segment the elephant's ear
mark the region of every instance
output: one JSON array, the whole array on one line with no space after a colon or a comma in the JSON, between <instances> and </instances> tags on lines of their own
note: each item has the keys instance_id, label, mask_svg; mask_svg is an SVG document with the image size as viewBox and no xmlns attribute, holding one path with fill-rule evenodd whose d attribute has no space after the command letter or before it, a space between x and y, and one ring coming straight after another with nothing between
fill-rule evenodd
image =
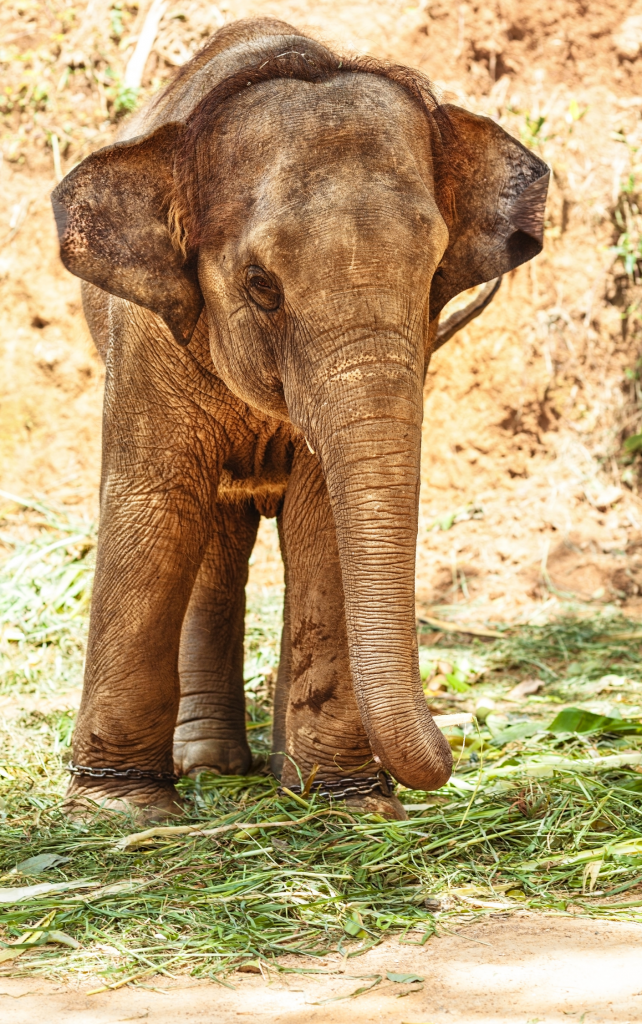
<instances>
[{"instance_id":1,"label":"elephant's ear","mask_svg":"<svg viewBox=\"0 0 642 1024\"><path fill-rule=\"evenodd\" d=\"M542 250L545 204L550 172L547 165L488 118L475 115L455 106L444 105L452 129L443 134L436 170L437 188L443 187L451 218L449 244L431 284L430 317L436 317L449 300L464 290L498 277L532 258Z\"/></svg>"},{"instance_id":2,"label":"elephant's ear","mask_svg":"<svg viewBox=\"0 0 642 1024\"><path fill-rule=\"evenodd\" d=\"M183 130L179 123L170 123L145 136L108 146L89 156L65 177L51 196L59 236L61 260L70 272L110 293L150 309L163 319L180 345L187 345L204 306L194 261L188 261L172 241L168 217L173 191L174 156Z\"/></svg>"}]
</instances>

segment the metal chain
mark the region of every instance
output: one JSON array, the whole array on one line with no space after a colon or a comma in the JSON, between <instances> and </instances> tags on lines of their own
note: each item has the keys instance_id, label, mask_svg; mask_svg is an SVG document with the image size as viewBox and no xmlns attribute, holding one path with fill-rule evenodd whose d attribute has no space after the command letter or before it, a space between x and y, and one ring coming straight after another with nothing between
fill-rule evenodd
<instances>
[{"instance_id":1,"label":"metal chain","mask_svg":"<svg viewBox=\"0 0 642 1024\"><path fill-rule=\"evenodd\" d=\"M390 796L394 793L392 777L386 771L380 771L377 776L359 777L345 777L337 780L317 781L313 782L310 792L324 799L341 799L351 796L366 796L378 790L384 796ZM66 769L73 775L94 778L111 778L148 779L156 781L175 782L179 779L176 774L169 772L155 772L137 768L119 769L108 767L97 768L70 763ZM293 792L300 793L304 787L294 785L288 788ZM283 790L279 786L279 793L283 796Z\"/></svg>"},{"instance_id":2,"label":"metal chain","mask_svg":"<svg viewBox=\"0 0 642 1024\"><path fill-rule=\"evenodd\" d=\"M108 767L97 768L70 763L67 767L67 771L76 776L86 776L92 778L115 778L148 779L158 781L177 782L178 776L172 772L154 772L133 767L126 769L116 769Z\"/></svg>"},{"instance_id":3,"label":"metal chain","mask_svg":"<svg viewBox=\"0 0 642 1024\"><path fill-rule=\"evenodd\" d=\"M359 777L345 777L341 779L325 781L316 781L312 783L310 792L324 799L342 799L349 796L357 795L366 796L378 790L384 796L389 796L393 794L393 779L386 771L380 771L377 776ZM298 794L302 792L302 787L298 785L289 787L290 791ZM280 786L279 793L284 796L283 791Z\"/></svg>"}]
</instances>

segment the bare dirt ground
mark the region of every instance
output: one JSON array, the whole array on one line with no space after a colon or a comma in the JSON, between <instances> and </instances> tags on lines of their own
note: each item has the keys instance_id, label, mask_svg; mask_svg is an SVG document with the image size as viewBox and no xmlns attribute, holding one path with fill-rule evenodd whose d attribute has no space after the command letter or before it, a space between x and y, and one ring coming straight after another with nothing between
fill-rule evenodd
<instances>
[{"instance_id":1,"label":"bare dirt ground","mask_svg":"<svg viewBox=\"0 0 642 1024\"><path fill-rule=\"evenodd\" d=\"M553 169L544 254L508 277L492 307L434 358L427 380L418 569L418 610L473 621L541 621L565 609L591 614L602 608L642 616L642 508L637 456L622 444L640 431L640 304L637 196L642 123L642 6L629 0L529 0L447 3L442 0L315 0L227 0L216 7L201 0L167 5L143 81L142 96L156 90L221 22L256 14L278 16L344 50L367 52L422 68L451 100L496 118L547 160ZM102 0L3 0L0 12L0 197L0 488L11 493L46 496L96 516L99 469L102 369L82 319L78 285L58 262L48 196L58 174L110 139L126 99L121 78L150 5ZM182 978L92 996L45 981L3 978L1 983L0 1018L8 1022L208 1019L225 1022L244 1016L283 1021L499 1022L642 1021L642 947L639 926L524 916L488 922L432 941L420 949L390 940L355 961L327 964L344 975L234 976L235 991ZM282 578L274 529L264 522L252 570L252 585L278 585ZM348 977L392 970L420 974L426 981L405 986L385 981L356 998L322 1003L372 983Z\"/></svg>"},{"instance_id":2,"label":"bare dirt ground","mask_svg":"<svg viewBox=\"0 0 642 1024\"><path fill-rule=\"evenodd\" d=\"M492 920L432 940L421 949L389 941L346 965L342 957L328 958L326 970L337 972L327 975L277 974L264 968L264 975L234 974L235 991L188 978L157 978L140 987L92 995L35 979L3 979L0 1003L3 1024L115 1024L122 1021L147 1020L160 1024L198 1020L229 1024L245 1017L283 1024L349 1024L528 1024L566 1024L570 1022L633 1024L642 1020L642 933L639 925L576 921L524 916L505 920ZM411 983L389 982L386 973L413 974L424 980ZM350 993L372 986L371 990L349 999Z\"/></svg>"}]
</instances>

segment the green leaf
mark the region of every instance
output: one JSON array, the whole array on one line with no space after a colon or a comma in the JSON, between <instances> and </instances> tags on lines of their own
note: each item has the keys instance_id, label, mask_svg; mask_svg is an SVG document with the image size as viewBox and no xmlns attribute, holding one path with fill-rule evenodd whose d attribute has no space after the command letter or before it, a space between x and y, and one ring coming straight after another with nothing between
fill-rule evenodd
<instances>
[{"instance_id":1,"label":"green leaf","mask_svg":"<svg viewBox=\"0 0 642 1024\"><path fill-rule=\"evenodd\" d=\"M354 914L348 918L344 924L344 928L345 932L352 936L359 937L366 935L362 923L356 914Z\"/></svg>"},{"instance_id":2,"label":"green leaf","mask_svg":"<svg viewBox=\"0 0 642 1024\"><path fill-rule=\"evenodd\" d=\"M54 930L45 933L46 941L48 943L54 943L76 949L82 948L81 943L73 937L59 930Z\"/></svg>"},{"instance_id":3,"label":"green leaf","mask_svg":"<svg viewBox=\"0 0 642 1024\"><path fill-rule=\"evenodd\" d=\"M424 977L411 973L402 973L386 972L386 976L389 981L397 983L408 983L421 982L425 981Z\"/></svg>"},{"instance_id":4,"label":"green leaf","mask_svg":"<svg viewBox=\"0 0 642 1024\"><path fill-rule=\"evenodd\" d=\"M467 692L470 688L466 681L466 677L462 674L460 670L456 668L453 672L448 674L445 676L448 687L453 691L461 693Z\"/></svg>"},{"instance_id":5,"label":"green leaf","mask_svg":"<svg viewBox=\"0 0 642 1024\"><path fill-rule=\"evenodd\" d=\"M138 102L139 88L129 87L122 85L118 89L114 101L114 111L116 115L127 113L134 110Z\"/></svg>"},{"instance_id":6,"label":"green leaf","mask_svg":"<svg viewBox=\"0 0 642 1024\"><path fill-rule=\"evenodd\" d=\"M430 529L434 530L437 529L442 531L446 531L450 530L454 523L456 512L450 512L436 518Z\"/></svg>"},{"instance_id":7,"label":"green leaf","mask_svg":"<svg viewBox=\"0 0 642 1024\"><path fill-rule=\"evenodd\" d=\"M434 661L422 661L421 658L423 652L420 651L420 676L423 683L432 676L434 672Z\"/></svg>"},{"instance_id":8,"label":"green leaf","mask_svg":"<svg viewBox=\"0 0 642 1024\"><path fill-rule=\"evenodd\" d=\"M15 866L14 871L29 875L37 874L56 866L68 862L70 858L58 854L44 853L26 859Z\"/></svg>"},{"instance_id":9,"label":"green leaf","mask_svg":"<svg viewBox=\"0 0 642 1024\"><path fill-rule=\"evenodd\" d=\"M585 734L603 732L626 734L642 733L642 724L629 720L601 715L582 709L570 707L561 710L548 727L548 731L555 733L574 733Z\"/></svg>"},{"instance_id":10,"label":"green leaf","mask_svg":"<svg viewBox=\"0 0 642 1024\"><path fill-rule=\"evenodd\" d=\"M529 721L516 723L494 734L493 739L493 745L499 746L503 746L510 742L527 738L544 731L544 726L540 723Z\"/></svg>"},{"instance_id":11,"label":"green leaf","mask_svg":"<svg viewBox=\"0 0 642 1024\"><path fill-rule=\"evenodd\" d=\"M625 440L623 446L624 450L631 453L634 453L642 450L642 433L633 435Z\"/></svg>"}]
</instances>

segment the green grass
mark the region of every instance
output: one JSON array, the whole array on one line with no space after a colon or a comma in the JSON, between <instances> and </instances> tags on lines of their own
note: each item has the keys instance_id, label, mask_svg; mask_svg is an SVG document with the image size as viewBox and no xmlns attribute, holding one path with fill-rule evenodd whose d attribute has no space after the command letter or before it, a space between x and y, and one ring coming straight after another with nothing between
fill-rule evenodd
<instances>
[{"instance_id":1,"label":"green grass","mask_svg":"<svg viewBox=\"0 0 642 1024\"><path fill-rule=\"evenodd\" d=\"M0 693L50 693L78 681L81 670L94 568L96 533L94 525L75 518L63 509L57 509L39 502L24 502L0 491L0 497L11 509L19 501L26 516L16 518L0 508L0 544L10 551L0 568ZM8 518L9 523L20 518L23 529L12 532L1 528ZM28 539L20 538L26 531Z\"/></svg>"},{"instance_id":2,"label":"green grass","mask_svg":"<svg viewBox=\"0 0 642 1024\"><path fill-rule=\"evenodd\" d=\"M638 627L621 618L564 619L539 627L519 627L493 643L459 641L421 647L425 684L446 660L457 685L428 698L436 711L482 708L485 722L471 731L449 730L458 768L449 784L436 795L399 789L411 820L391 823L309 799L306 806L278 795L271 777L225 778L207 774L179 783L186 802L185 822L199 831L157 836L124 849L119 841L137 828L125 815L71 823L61 812L86 630L95 538L93 526L34 502L18 514L8 498L0 538L8 552L0 570L0 687L7 716L0 755L0 887L68 884L15 902L0 902L0 972L65 977L71 970L110 986L162 970L171 975L187 971L229 984L230 971L239 964L295 952L305 957L298 970L322 970L315 962L333 949L355 957L392 932L408 943L422 943L435 932L490 914L530 910L642 920L642 755L642 686L638 669L640 642L617 638ZM269 739L269 697L278 656L280 594L269 590L251 596L248 613L246 677L251 740L258 755L265 752ZM539 692L518 705L505 699L517 681L535 676L544 682ZM554 720L569 705L590 713L576 718L583 733L560 732ZM6 696L14 696L18 714L8 714ZM49 853L49 866L25 860ZM198 833L233 826L210 836Z\"/></svg>"}]
</instances>

